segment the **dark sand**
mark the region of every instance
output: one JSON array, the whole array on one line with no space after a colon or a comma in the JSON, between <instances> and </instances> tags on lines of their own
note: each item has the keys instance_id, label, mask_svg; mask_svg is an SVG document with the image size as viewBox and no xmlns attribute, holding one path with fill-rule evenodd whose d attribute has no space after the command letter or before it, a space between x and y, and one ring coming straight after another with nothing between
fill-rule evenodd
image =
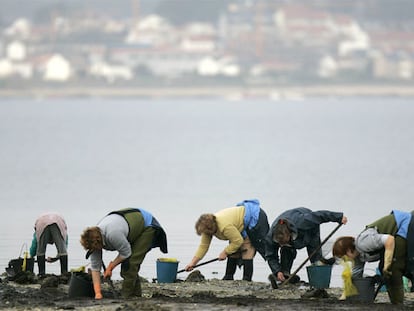
<instances>
[{"instance_id":1,"label":"dark sand","mask_svg":"<svg viewBox=\"0 0 414 311\"><path fill-rule=\"evenodd\" d=\"M145 310L161 311L176 310L302 310L403 310L414 310L414 293L405 293L405 306L394 306L390 304L386 293L380 292L374 303L363 303L338 300L341 294L341 288L327 288L328 297L322 298L307 298L301 297L311 289L304 283L284 286L278 289L272 289L269 283L240 281L224 281L215 279L197 282L181 281L174 283L162 284L146 282L142 284L143 292L143 298L130 299L126 300L119 297L120 281L114 281L115 290L107 283L103 283L103 291L104 299L96 301L92 298L85 297L77 298L69 298L68 293L69 287L68 280L62 282L58 277L50 276L43 280L36 279L28 284L19 284L2 276L0 284L0 309L5 310Z\"/></svg>"}]
</instances>

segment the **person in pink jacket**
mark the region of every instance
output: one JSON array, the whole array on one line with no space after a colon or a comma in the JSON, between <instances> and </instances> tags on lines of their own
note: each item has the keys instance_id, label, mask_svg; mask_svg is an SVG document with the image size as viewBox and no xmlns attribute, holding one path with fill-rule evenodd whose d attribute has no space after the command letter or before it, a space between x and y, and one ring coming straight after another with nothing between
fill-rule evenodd
<instances>
[{"instance_id":1,"label":"person in pink jacket","mask_svg":"<svg viewBox=\"0 0 414 311\"><path fill-rule=\"evenodd\" d=\"M45 261L52 262L59 258L60 262L61 274L64 274L68 272L68 263L67 242L68 244L67 226L65 221L62 216L54 213L46 213L37 218L34 228L35 230L30 250L31 257L36 256L39 270L39 276L45 276ZM56 258L45 257L47 244L55 244L58 252Z\"/></svg>"}]
</instances>

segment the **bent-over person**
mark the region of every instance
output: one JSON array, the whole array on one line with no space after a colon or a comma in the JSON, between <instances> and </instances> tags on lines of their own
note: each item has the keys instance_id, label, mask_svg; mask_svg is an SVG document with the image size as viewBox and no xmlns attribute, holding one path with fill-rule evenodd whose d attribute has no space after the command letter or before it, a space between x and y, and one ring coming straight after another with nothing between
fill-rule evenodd
<instances>
[{"instance_id":1,"label":"bent-over person","mask_svg":"<svg viewBox=\"0 0 414 311\"><path fill-rule=\"evenodd\" d=\"M123 278L121 294L124 298L141 297L142 294L141 285L138 273L141 265L146 255L152 248L159 247L163 253L167 253L167 242L166 235L163 229L156 219L152 214L142 209L127 208L122 210L114 211L105 216L96 226L85 229L81 236L81 243L85 250L88 250L87 257L90 257L92 274L93 285L95 293L95 299L102 299L100 272L103 264L102 255L102 250L118 251L117 256L109 263L104 272L104 278L110 278L115 267L121 264L121 277Z\"/></svg>"},{"instance_id":2,"label":"bent-over person","mask_svg":"<svg viewBox=\"0 0 414 311\"><path fill-rule=\"evenodd\" d=\"M343 260L352 262L352 277L363 277L364 267L366 262L379 262L379 269L386 283L387 290L390 301L394 304L402 304L404 300L404 295L403 276L405 276L413 281L414 271L414 218L410 212L394 210L389 214L383 217L366 226L366 227L357 237L347 236L340 237L335 241L332 251L334 256Z\"/></svg>"},{"instance_id":3,"label":"bent-over person","mask_svg":"<svg viewBox=\"0 0 414 311\"><path fill-rule=\"evenodd\" d=\"M223 209L213 214L204 214L200 216L196 223L195 227L197 234L201 236L201 240L198 248L190 263L185 268L186 271L191 271L204 256L207 252L211 243L213 236L221 240L229 240L228 246L219 254L218 259L223 260L227 259L226 271L223 280L233 280L236 269L238 264L243 265L243 280L251 281L253 273L253 260L257 250L264 259L265 253L265 247L264 243L269 226L266 213L260 208L260 202L256 199L251 200L245 200L232 207Z\"/></svg>"}]
</instances>

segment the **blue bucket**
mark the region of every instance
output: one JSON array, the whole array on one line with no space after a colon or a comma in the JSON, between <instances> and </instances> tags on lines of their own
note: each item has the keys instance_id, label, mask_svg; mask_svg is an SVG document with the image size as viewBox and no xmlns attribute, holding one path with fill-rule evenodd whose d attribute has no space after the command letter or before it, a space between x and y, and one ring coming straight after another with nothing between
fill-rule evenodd
<instances>
[{"instance_id":1,"label":"blue bucket","mask_svg":"<svg viewBox=\"0 0 414 311\"><path fill-rule=\"evenodd\" d=\"M166 258L165 259L161 258L159 258L156 263L157 273L157 282L160 283L174 283L176 279L178 266L178 261L174 261L170 259Z\"/></svg>"},{"instance_id":2,"label":"blue bucket","mask_svg":"<svg viewBox=\"0 0 414 311\"><path fill-rule=\"evenodd\" d=\"M332 267L331 265L322 265L318 266L316 265L312 265L307 267L307 272L310 286L311 286L318 289L329 288L330 284L331 277Z\"/></svg>"}]
</instances>

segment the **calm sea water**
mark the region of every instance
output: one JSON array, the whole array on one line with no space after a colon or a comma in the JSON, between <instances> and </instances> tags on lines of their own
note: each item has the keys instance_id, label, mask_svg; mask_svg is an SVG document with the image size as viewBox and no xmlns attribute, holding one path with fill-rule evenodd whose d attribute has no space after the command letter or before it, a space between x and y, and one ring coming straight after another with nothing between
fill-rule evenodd
<instances>
[{"instance_id":1,"label":"calm sea water","mask_svg":"<svg viewBox=\"0 0 414 311\"><path fill-rule=\"evenodd\" d=\"M75 268L87 264L78 238L86 226L94 225L109 211L126 207L144 208L153 213L167 231L169 243L169 255L164 255L157 249L148 254L141 269L141 274L150 279L156 277L156 258L161 257L175 257L180 261L179 270L191 260L199 241L194 229L194 223L200 214L232 206L245 198L259 198L271 222L284 210L300 206L344 212L349 217L349 224L341 228L330 242L337 236L357 234L365 225L395 209L412 210L414 175L414 106L409 98L323 98L298 101L243 100L239 101L212 100L120 100L88 99L0 100L0 270L3 271L9 260L18 256L25 243L30 247L34 221L39 214L49 211L61 213L67 220L69 231L69 267ZM222 278L225 267L224 261L203 266L200 271L208 278ZM265 281L270 271L265 262L258 255L255 260L254 281ZM215 239L204 260L215 258L227 243ZM322 239L334 229L336 224L329 223L321 225ZM341 267L335 267L332 284L340 286ZM300 250L294 268L306 259L306 250ZM59 273L59 263L47 265L47 272ZM106 251L104 260L108 262L117 254ZM57 254L53 245L47 251L50 256ZM298 274L307 280L304 267ZM329 255L329 243L322 249ZM114 276L119 279L119 271L115 270ZM239 269L235 278L242 278ZM178 276L185 278L186 272Z\"/></svg>"}]
</instances>

